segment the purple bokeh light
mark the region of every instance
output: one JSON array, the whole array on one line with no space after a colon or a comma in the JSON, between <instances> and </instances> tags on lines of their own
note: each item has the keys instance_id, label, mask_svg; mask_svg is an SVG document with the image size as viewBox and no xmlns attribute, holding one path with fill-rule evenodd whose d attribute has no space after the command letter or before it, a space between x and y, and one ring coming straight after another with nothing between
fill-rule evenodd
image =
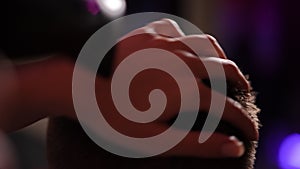
<instances>
[{"instance_id":1,"label":"purple bokeh light","mask_svg":"<svg viewBox=\"0 0 300 169\"><path fill-rule=\"evenodd\" d=\"M97 2L95 1L97 0L84 0L86 1L86 5L87 9L91 14L95 15L100 12L100 8Z\"/></svg>"},{"instance_id":2,"label":"purple bokeh light","mask_svg":"<svg viewBox=\"0 0 300 169\"><path fill-rule=\"evenodd\" d=\"M290 135L284 139L280 146L278 159L279 165L282 169L300 169L300 134L292 134Z\"/></svg>"}]
</instances>

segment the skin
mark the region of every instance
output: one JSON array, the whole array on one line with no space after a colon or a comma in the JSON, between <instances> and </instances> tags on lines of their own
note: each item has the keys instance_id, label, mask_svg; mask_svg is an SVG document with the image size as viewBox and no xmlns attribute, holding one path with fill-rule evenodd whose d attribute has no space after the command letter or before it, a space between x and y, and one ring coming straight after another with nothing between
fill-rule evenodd
<instances>
[{"instance_id":1,"label":"skin","mask_svg":"<svg viewBox=\"0 0 300 169\"><path fill-rule=\"evenodd\" d=\"M76 114L73 107L72 96L72 78L74 62L59 54L40 61L15 66L15 79L11 80L13 84L16 84L4 98L5 104L0 104L0 129L6 132L11 132L24 127L46 117L65 117L77 120ZM182 78L194 78L198 79L198 84L199 92L203 98L208 98L200 103L199 111L209 111L211 92L217 92L212 91L200 80L208 77L203 64L222 64L225 71L227 80L231 82L238 88L244 90L250 90L249 84L237 66L232 61L228 60L217 42L212 36L206 35L201 35L185 36L175 22L167 19L163 19L149 24L128 34L118 45L113 66L114 70L128 54L144 48L157 47L174 53L181 59L188 64L195 76ZM111 81L111 77L105 78L98 76L96 79L96 98L103 103L101 107L104 111L104 115L114 127L122 129L124 133L132 136L143 137L156 134L166 130L170 125L166 122L177 115L178 111L175 109L177 102L170 97L168 100L172 106L167 107L163 115L153 122L138 128L131 122L120 117L117 112L110 99L111 95L109 91ZM191 131L184 140L172 149L161 156L188 156L209 158L232 157L240 157L244 152L244 147L242 142L236 138L219 133L214 133L210 139L202 144L197 143L199 132L195 131ZM258 135L257 128L254 123L246 114L239 103L227 97L224 112L222 118L223 119L242 131L245 136L250 140L258 140ZM150 90L149 86L161 86L167 93L176 90L176 86L164 83L164 77L155 76L155 72L148 72L148 77L143 80L138 80L133 84L132 91L133 104L143 109L145 104L145 99L148 96L146 91ZM196 53L184 45L182 41L191 43L195 45L200 44ZM205 45L213 45L215 50L211 51L205 49ZM200 60L197 55L205 55L210 56L203 60ZM130 37L128 36L136 32L142 33L136 36ZM88 69L82 67L82 73L89 73ZM147 33L150 29L153 33Z\"/></svg>"}]
</instances>

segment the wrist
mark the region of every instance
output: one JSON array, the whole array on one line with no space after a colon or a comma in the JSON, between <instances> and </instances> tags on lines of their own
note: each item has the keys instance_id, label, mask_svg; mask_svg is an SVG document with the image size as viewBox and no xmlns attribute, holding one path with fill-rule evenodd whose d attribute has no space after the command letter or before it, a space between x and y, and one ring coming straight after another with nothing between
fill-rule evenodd
<instances>
[{"instance_id":1,"label":"wrist","mask_svg":"<svg viewBox=\"0 0 300 169\"><path fill-rule=\"evenodd\" d=\"M66 102L70 102L72 73L72 66L70 61L61 56L62 57L54 57L48 58L43 60L22 65L19 65L17 71L18 72L19 88L18 90L20 107L27 112L34 115L35 118L41 118L49 116L57 116L62 115L63 109L66 109Z\"/></svg>"},{"instance_id":2,"label":"wrist","mask_svg":"<svg viewBox=\"0 0 300 169\"><path fill-rule=\"evenodd\" d=\"M18 96L18 92L19 86L14 64L9 60L4 58L1 58L0 63L0 80L1 84L0 91L0 129L6 131L10 131L14 129L12 125L14 118L15 120L15 115L19 107Z\"/></svg>"}]
</instances>

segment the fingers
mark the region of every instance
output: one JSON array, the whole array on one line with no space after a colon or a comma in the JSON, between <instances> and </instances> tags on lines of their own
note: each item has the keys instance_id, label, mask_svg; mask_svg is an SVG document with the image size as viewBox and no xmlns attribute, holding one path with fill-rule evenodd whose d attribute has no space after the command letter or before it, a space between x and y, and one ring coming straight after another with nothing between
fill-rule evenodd
<instances>
[{"instance_id":1,"label":"fingers","mask_svg":"<svg viewBox=\"0 0 300 169\"><path fill-rule=\"evenodd\" d=\"M237 87L244 90L250 90L250 85L245 77L235 63L227 59L225 59L225 55L220 55L221 58L218 57L216 51L210 47L210 41L204 38L200 35L195 35L193 36L178 38L182 40L167 38L156 38L153 43L151 47L157 48L161 48L172 52L176 54L188 64L191 68L194 74L198 77L202 79L209 78L206 69L211 68L210 70L213 70L213 68L218 68L218 66L222 65L227 79L228 80ZM222 77L219 71L210 71L209 75L217 78ZM193 49L200 49L197 51L191 51L191 48L184 44L189 43L194 45ZM201 57L200 59L196 57L197 53L196 52L208 56L215 56L213 57ZM202 48L201 42L203 46L207 46ZM180 40L186 41L184 43ZM198 44L200 47L196 47Z\"/></svg>"},{"instance_id":2,"label":"fingers","mask_svg":"<svg viewBox=\"0 0 300 169\"><path fill-rule=\"evenodd\" d=\"M185 36L185 35L176 22L170 19L161 19L163 20L153 22L147 25L146 28L151 28L155 32L160 35L165 36L171 38L176 38L178 43L178 41L182 42L190 48L199 56L211 56L223 58L225 59L227 57L217 41L213 36L205 34L199 35L191 35ZM177 44L181 47L183 45Z\"/></svg>"},{"instance_id":3,"label":"fingers","mask_svg":"<svg viewBox=\"0 0 300 169\"><path fill-rule=\"evenodd\" d=\"M158 35L165 38L175 38L185 36L185 35L176 22L170 19L163 19L161 20L152 22L145 26L134 30L127 34L123 37L120 39L123 40L131 36L141 34L153 34Z\"/></svg>"},{"instance_id":4,"label":"fingers","mask_svg":"<svg viewBox=\"0 0 300 169\"><path fill-rule=\"evenodd\" d=\"M153 29L156 33L163 36L172 38L185 36L185 35L176 22L170 19L161 19L163 20L156 21L149 24L145 27Z\"/></svg>"},{"instance_id":5,"label":"fingers","mask_svg":"<svg viewBox=\"0 0 300 169\"><path fill-rule=\"evenodd\" d=\"M168 151L162 154L162 156L185 156L206 158L239 157L244 154L245 150L243 143L233 136L229 136L219 133L213 133L211 137L207 141L203 143L198 142L199 135L200 133L196 131L189 131L189 133L174 147ZM161 143L164 144L164 142L171 142L184 132L188 132L183 130L175 128L163 123L159 123L155 122L141 125L142 124L134 125L127 121L125 122L119 121L113 125L115 129L124 134L131 137L140 138L145 138L155 136L164 132L168 130L172 133L169 137L161 140L157 140L156 145ZM143 151L141 148L141 154ZM150 144L146 146L151 146Z\"/></svg>"},{"instance_id":6,"label":"fingers","mask_svg":"<svg viewBox=\"0 0 300 169\"><path fill-rule=\"evenodd\" d=\"M222 78L222 72L218 71L210 71L213 70L219 66L222 65L223 68L225 73L226 79L229 81L238 88L245 90L250 90L250 85L248 81L238 67L233 61L227 59L215 58L211 57L209 58L205 58L201 59L201 64L202 62L206 69L209 69L211 74L210 75L214 77L212 78ZM204 74L202 78L209 78L208 74Z\"/></svg>"},{"instance_id":7,"label":"fingers","mask_svg":"<svg viewBox=\"0 0 300 169\"><path fill-rule=\"evenodd\" d=\"M183 43L189 47L193 50L193 52L197 54L197 56L215 57L219 57L224 59L226 58L225 54L222 49L218 43L212 36L204 34L200 34L202 35L190 35L178 38L177 39L178 44L179 42Z\"/></svg>"},{"instance_id":8,"label":"fingers","mask_svg":"<svg viewBox=\"0 0 300 169\"><path fill-rule=\"evenodd\" d=\"M222 58L227 59L225 52L223 50L220 45L214 37L210 35L206 35L218 53L218 57L219 56Z\"/></svg>"},{"instance_id":9,"label":"fingers","mask_svg":"<svg viewBox=\"0 0 300 169\"><path fill-rule=\"evenodd\" d=\"M214 158L235 157L239 157L243 155L245 151L245 149L243 143L233 136L227 136L223 134L219 133L213 133L211 137L205 142L200 144L198 141L199 136L199 132L196 132L192 131L177 145L173 148L164 154L162 155L169 156L167 155L178 156L188 156L192 157L209 158Z\"/></svg>"},{"instance_id":10,"label":"fingers","mask_svg":"<svg viewBox=\"0 0 300 169\"><path fill-rule=\"evenodd\" d=\"M215 71L222 66L223 70L224 70L226 79L239 89L248 90L250 89L250 85L248 81L242 73L234 62L226 59L217 58L213 57L203 58L199 59L194 55L188 52L182 51L175 51L174 53L187 63L197 78L203 79L222 78L224 75L222 70L220 71ZM209 75L208 73L209 70Z\"/></svg>"},{"instance_id":11,"label":"fingers","mask_svg":"<svg viewBox=\"0 0 300 169\"><path fill-rule=\"evenodd\" d=\"M141 28L135 30L129 33L121 39L122 40L129 37L133 35L142 34L150 34L157 35L155 43L159 43L155 46L168 49L173 50L184 50L193 53L198 56L214 57L218 57L226 59L226 55L215 38L210 35L205 34L199 35L185 35L176 22L170 19L164 19L157 21L153 22ZM160 40L166 42L168 43L160 43Z\"/></svg>"},{"instance_id":12,"label":"fingers","mask_svg":"<svg viewBox=\"0 0 300 169\"><path fill-rule=\"evenodd\" d=\"M214 112L215 107L210 106L220 106L224 104L224 110L221 109L222 113L223 113L221 118L231 124L238 129L240 129L244 136L250 140L258 140L258 128L253 120L247 114L247 113L239 103L230 98L225 96L217 91L212 90L199 81L198 84L198 91L200 95L200 104L199 109L200 111L209 112L210 110L214 113L219 113L221 112ZM177 116L179 110L177 105L179 104L176 99L180 99L180 95L176 94L178 92L173 92L171 99L169 101L171 106L167 106L162 116L159 117L158 121L162 122L163 121L167 121ZM186 86L187 89L192 89L185 94L189 96L187 103L193 103L194 100L197 100L197 98L193 98L193 93L198 92L193 89L193 86ZM186 105L186 107L183 107L181 110L187 113L192 112L198 111L199 110L192 109L190 105ZM168 86L170 87L164 89L167 91L177 91L175 87ZM216 99L212 102L212 95ZM217 114L212 114L212 115L217 117ZM140 98L148 98L144 96ZM219 111L219 109L215 110ZM189 78L191 77L186 77Z\"/></svg>"},{"instance_id":13,"label":"fingers","mask_svg":"<svg viewBox=\"0 0 300 169\"><path fill-rule=\"evenodd\" d=\"M250 140L257 140L258 138L258 129L255 122L248 116L246 111L243 109L242 105L230 98L226 97L224 111L222 117L222 119L228 122L234 126L242 131L245 136L246 137ZM224 98L224 96L216 91L212 90L203 84L203 83L200 82L198 83L200 95L200 110L208 112L210 110L211 102L211 98L214 93L214 97L219 97Z\"/></svg>"},{"instance_id":14,"label":"fingers","mask_svg":"<svg viewBox=\"0 0 300 169\"><path fill-rule=\"evenodd\" d=\"M172 149L163 155L170 156L175 156L177 155L182 156L205 157L209 158L230 157L240 157L244 152L244 148L243 143L236 139L237 138L227 136L219 133L213 133L211 137L208 140L201 144L198 142L200 133L196 131L189 131L188 135L177 145ZM165 121L154 121L150 123L141 124L130 121L117 113L113 106L107 109L104 105L104 109L100 109L104 114L108 115L106 118L111 126L118 131L128 136L138 138L143 138L155 136L167 130L171 126ZM251 121L243 111L242 111L240 106L233 102L229 99L230 100L226 100L225 111L223 115L223 119L229 122L238 128L243 132L246 137L251 138L253 133L252 129L248 126L254 126ZM206 99L201 99L200 108L202 110L208 111L210 107L211 94L211 90L205 86L201 83L199 83L199 92L201 93L201 97ZM103 97L103 102L104 100L106 107L112 103L106 103L108 97ZM174 113L174 118L177 115L176 110L171 110L167 112ZM180 132L180 129L172 128L172 130ZM173 140L172 136L170 136L169 140ZM105 93L108 91L102 91Z\"/></svg>"}]
</instances>

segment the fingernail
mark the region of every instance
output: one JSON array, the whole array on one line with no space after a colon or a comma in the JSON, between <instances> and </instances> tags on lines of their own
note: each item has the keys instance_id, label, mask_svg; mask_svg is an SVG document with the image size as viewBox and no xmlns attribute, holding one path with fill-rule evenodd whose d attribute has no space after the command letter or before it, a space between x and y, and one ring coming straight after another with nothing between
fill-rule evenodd
<instances>
[{"instance_id":1,"label":"fingernail","mask_svg":"<svg viewBox=\"0 0 300 169\"><path fill-rule=\"evenodd\" d=\"M243 143L236 138L237 137L231 136L229 139L230 141L224 144L223 145L221 149L221 152L223 156L228 157L240 157L244 154L245 150Z\"/></svg>"}]
</instances>

